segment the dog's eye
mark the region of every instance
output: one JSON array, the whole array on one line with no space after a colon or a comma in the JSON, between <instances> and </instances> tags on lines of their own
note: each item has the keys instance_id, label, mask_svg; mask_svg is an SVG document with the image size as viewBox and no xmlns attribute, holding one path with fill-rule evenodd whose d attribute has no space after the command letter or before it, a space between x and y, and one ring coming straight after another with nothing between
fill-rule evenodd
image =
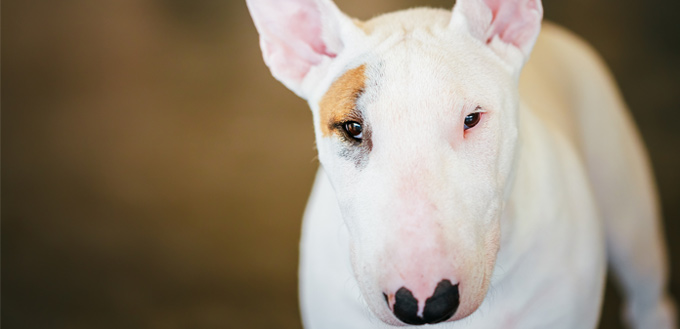
<instances>
[{"instance_id":1,"label":"dog's eye","mask_svg":"<svg viewBox=\"0 0 680 329\"><path fill-rule=\"evenodd\" d=\"M344 123L343 127L348 136L354 139L359 141L362 139L363 135L363 128L361 124L357 122L351 121L352 122L348 122Z\"/></svg>"},{"instance_id":2,"label":"dog's eye","mask_svg":"<svg viewBox=\"0 0 680 329\"><path fill-rule=\"evenodd\" d=\"M464 124L464 130L467 130L474 127L475 126L480 122L481 118L481 114L480 112L476 112L470 114L465 117Z\"/></svg>"}]
</instances>

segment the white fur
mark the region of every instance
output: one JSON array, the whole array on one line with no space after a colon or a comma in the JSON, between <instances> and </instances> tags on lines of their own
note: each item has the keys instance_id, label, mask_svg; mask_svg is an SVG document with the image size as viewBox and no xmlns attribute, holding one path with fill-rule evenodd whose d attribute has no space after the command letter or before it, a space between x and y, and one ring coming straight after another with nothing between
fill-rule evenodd
<instances>
[{"instance_id":1,"label":"white fur","mask_svg":"<svg viewBox=\"0 0 680 329\"><path fill-rule=\"evenodd\" d=\"M324 13L323 39L332 38L337 56L315 59L301 81L279 74L283 68L265 58L275 76L309 102L313 115L321 167L305 215L301 246L300 293L304 324L308 328L379 328L402 324L391 312L381 295L407 285L420 302L428 298L441 278L460 284L461 305L453 317L438 328L596 328L599 316L608 255L625 289L628 319L634 328L675 328L673 303L665 291L666 265L653 183L644 150L611 78L602 63L588 47L569 33L548 24L534 44L540 18L540 1L520 0L532 8L517 28L527 28L516 45L499 35L480 34L490 25L481 0L460 0L454 12L421 8L381 16L365 23L353 23L328 1L318 0L319 12ZM366 127L371 129L372 150L357 162L338 155L348 147L335 135L323 136L318 104L335 79L358 65L366 65L366 89L359 101ZM247 0L263 39L268 37L258 12L267 12L267 1ZM482 123L464 133L462 119L474 111L483 111ZM309 5L311 0L287 0L287 6ZM282 37L282 42L299 42L295 33ZM519 74L533 47L532 59ZM266 19L277 19L272 11Z\"/></svg>"}]
</instances>

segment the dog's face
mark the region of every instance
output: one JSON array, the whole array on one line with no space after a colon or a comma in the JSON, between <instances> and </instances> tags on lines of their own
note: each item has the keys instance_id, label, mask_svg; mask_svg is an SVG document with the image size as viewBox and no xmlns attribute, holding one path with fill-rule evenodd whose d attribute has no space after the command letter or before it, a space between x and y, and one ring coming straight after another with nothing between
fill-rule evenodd
<instances>
[{"instance_id":1,"label":"dog's face","mask_svg":"<svg viewBox=\"0 0 680 329\"><path fill-rule=\"evenodd\" d=\"M393 313L399 288L405 287L419 303L416 315L424 318L425 304L443 279L458 287L460 303L452 319L458 319L470 314L480 305L486 293L499 244L499 218L504 193L511 171L517 135L517 112L516 79L497 55L465 34L448 28L451 14L445 11L419 10L384 16L366 23L364 28L381 50L362 56L334 80L318 101L310 102L314 111L319 158L335 189L351 238L353 267L364 296L373 311L388 323L396 323Z\"/></svg>"},{"instance_id":2,"label":"dog's face","mask_svg":"<svg viewBox=\"0 0 680 329\"><path fill-rule=\"evenodd\" d=\"M480 306L488 289L500 242L500 216L505 195L511 185L517 138L518 76L538 33L542 11L540 2L527 0L460 0L454 11L419 9L384 15L367 22L351 21L326 0L251 0L248 4L260 34L265 60L276 77L292 90L309 101L313 112L319 158L335 190L342 213L350 233L352 262L356 278L368 306L384 322L397 325L454 321L468 316Z\"/></svg>"}]
</instances>

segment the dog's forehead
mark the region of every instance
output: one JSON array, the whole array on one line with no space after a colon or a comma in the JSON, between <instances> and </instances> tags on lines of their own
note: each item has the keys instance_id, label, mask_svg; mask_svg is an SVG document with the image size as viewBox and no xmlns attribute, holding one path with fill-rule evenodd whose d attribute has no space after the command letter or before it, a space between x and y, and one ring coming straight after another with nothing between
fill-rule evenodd
<instances>
[{"instance_id":1,"label":"dog's forehead","mask_svg":"<svg viewBox=\"0 0 680 329\"><path fill-rule=\"evenodd\" d=\"M407 38L387 51L376 56L375 63L376 69L367 71L376 75L367 77L381 80L377 83L385 93L419 99L432 97L464 91L471 84L480 76L478 66L482 66L475 62L474 51L462 51L453 47L443 46L435 40L424 40Z\"/></svg>"},{"instance_id":2,"label":"dog's forehead","mask_svg":"<svg viewBox=\"0 0 680 329\"><path fill-rule=\"evenodd\" d=\"M433 37L428 39L407 37L383 52L374 54L372 60L363 65L365 74L361 100L365 103L363 107L374 120L386 121L376 116L395 114L396 110L403 116L413 116L421 120L436 119L438 115L453 114L457 111L473 110L475 106L492 106L502 98L510 76L501 66L498 60L476 45L457 42L455 37ZM443 40L454 44L442 44ZM426 113L433 115L421 116Z\"/></svg>"},{"instance_id":3,"label":"dog's forehead","mask_svg":"<svg viewBox=\"0 0 680 329\"><path fill-rule=\"evenodd\" d=\"M495 87L504 85L511 76L498 57L482 44L464 31L457 31L449 27L450 11L433 9L414 9L380 16L367 22L364 27L370 43L376 45L364 64L365 83L363 92L375 100L378 96L383 104L397 102L402 105L411 107L424 102L452 102L467 99L495 99L502 91Z\"/></svg>"}]
</instances>

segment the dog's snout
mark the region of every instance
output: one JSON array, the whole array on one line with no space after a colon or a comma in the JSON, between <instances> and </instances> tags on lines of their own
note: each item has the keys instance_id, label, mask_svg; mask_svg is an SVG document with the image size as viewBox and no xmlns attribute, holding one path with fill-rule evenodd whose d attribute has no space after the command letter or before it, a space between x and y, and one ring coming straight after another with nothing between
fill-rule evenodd
<instances>
[{"instance_id":1,"label":"dog's snout","mask_svg":"<svg viewBox=\"0 0 680 329\"><path fill-rule=\"evenodd\" d=\"M438 284L432 296L426 299L422 314L419 314L419 302L408 288L402 287L398 290L394 296L394 300L393 313L398 319L407 324L418 325L439 323L447 320L454 315L460 303L458 285L452 285L451 281L447 280L441 280ZM390 302L388 300L388 308Z\"/></svg>"}]
</instances>

